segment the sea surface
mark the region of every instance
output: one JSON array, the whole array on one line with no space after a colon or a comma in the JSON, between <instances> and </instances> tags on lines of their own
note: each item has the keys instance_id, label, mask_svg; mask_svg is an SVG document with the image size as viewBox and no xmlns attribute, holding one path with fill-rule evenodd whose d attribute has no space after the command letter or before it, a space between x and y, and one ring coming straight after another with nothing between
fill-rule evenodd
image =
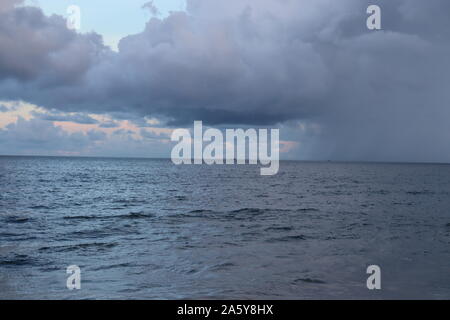
<instances>
[{"instance_id":1,"label":"sea surface","mask_svg":"<svg viewBox=\"0 0 450 320\"><path fill-rule=\"evenodd\" d=\"M258 165L174 165L168 160L54 157L0 157L0 298L15 299L318 299L407 299L450 299L450 165L308 162L281 162L279 174L272 176L260 176ZM74 264L81 268L81 290L66 289L66 267ZM381 290L367 290L368 265L378 265L381 270Z\"/></svg>"}]
</instances>

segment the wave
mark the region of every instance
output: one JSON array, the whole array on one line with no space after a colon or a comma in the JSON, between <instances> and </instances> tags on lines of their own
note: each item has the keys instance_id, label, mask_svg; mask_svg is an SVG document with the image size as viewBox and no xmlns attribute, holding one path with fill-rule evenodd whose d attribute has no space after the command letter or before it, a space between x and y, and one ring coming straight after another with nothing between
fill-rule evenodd
<instances>
[{"instance_id":1,"label":"wave","mask_svg":"<svg viewBox=\"0 0 450 320\"><path fill-rule=\"evenodd\" d=\"M267 239L266 242L285 242L300 241L307 240L307 237L301 234L297 235L291 235L280 237Z\"/></svg>"},{"instance_id":2,"label":"wave","mask_svg":"<svg viewBox=\"0 0 450 320\"><path fill-rule=\"evenodd\" d=\"M295 283L301 282L317 284L325 284L326 282L319 279L307 278L299 278L293 281Z\"/></svg>"},{"instance_id":3,"label":"wave","mask_svg":"<svg viewBox=\"0 0 450 320\"><path fill-rule=\"evenodd\" d=\"M116 219L136 219L151 218L155 217L155 214L146 213L142 211L138 212L131 212L127 214L119 215L88 215L68 216L64 216L63 219L68 220L95 220Z\"/></svg>"},{"instance_id":4,"label":"wave","mask_svg":"<svg viewBox=\"0 0 450 320\"><path fill-rule=\"evenodd\" d=\"M42 205L33 205L35 206L30 206L29 209L41 209L50 210L54 208L48 206Z\"/></svg>"},{"instance_id":5,"label":"wave","mask_svg":"<svg viewBox=\"0 0 450 320\"><path fill-rule=\"evenodd\" d=\"M31 220L29 219L31 218L16 216L7 216L3 218L4 222L9 223L16 223L20 224L21 223L25 223Z\"/></svg>"},{"instance_id":6,"label":"wave","mask_svg":"<svg viewBox=\"0 0 450 320\"><path fill-rule=\"evenodd\" d=\"M48 246L42 247L37 250L42 251L46 251L63 252L67 252L79 250L87 250L91 249L100 250L104 250L112 248L118 245L118 244L113 242L109 243L99 242L95 242L91 243L82 243L70 245L54 246Z\"/></svg>"},{"instance_id":7,"label":"wave","mask_svg":"<svg viewBox=\"0 0 450 320\"><path fill-rule=\"evenodd\" d=\"M33 265L37 265L37 259L24 254L17 254L12 257L13 258L8 259L8 258L0 260L0 265L9 266L14 266Z\"/></svg>"}]
</instances>

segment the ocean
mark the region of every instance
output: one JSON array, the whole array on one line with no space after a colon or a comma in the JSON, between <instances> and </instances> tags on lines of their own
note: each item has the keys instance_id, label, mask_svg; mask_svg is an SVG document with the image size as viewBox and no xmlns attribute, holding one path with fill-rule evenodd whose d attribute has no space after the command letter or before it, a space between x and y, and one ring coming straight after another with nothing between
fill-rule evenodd
<instances>
[{"instance_id":1,"label":"ocean","mask_svg":"<svg viewBox=\"0 0 450 320\"><path fill-rule=\"evenodd\" d=\"M0 299L351 299L450 299L450 164L351 163L281 161L278 175L261 177L258 165L173 165L170 160L56 157L0 157ZM71 265L79 266L81 273L81 290L68 290L66 268ZM366 285L369 265L378 265L381 271L381 290L369 290Z\"/></svg>"}]
</instances>

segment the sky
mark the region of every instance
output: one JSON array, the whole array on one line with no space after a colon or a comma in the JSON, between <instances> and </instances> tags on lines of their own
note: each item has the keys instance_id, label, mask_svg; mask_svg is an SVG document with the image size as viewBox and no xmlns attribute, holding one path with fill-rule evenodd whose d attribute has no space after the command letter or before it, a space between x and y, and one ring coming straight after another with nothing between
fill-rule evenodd
<instances>
[{"instance_id":1,"label":"sky","mask_svg":"<svg viewBox=\"0 0 450 320\"><path fill-rule=\"evenodd\" d=\"M450 162L450 90L450 2L445 0L227 0L94 1L76 0L3 0L0 4L0 154L123 156L168 157L171 149L170 135L173 129L192 126L194 120L202 120L205 125L221 128L280 128L282 158L310 160L391 161ZM366 25L367 6L375 4L381 7L381 30L369 30ZM66 25L68 4L78 5L81 10L81 31L69 30Z\"/></svg>"},{"instance_id":2,"label":"sky","mask_svg":"<svg viewBox=\"0 0 450 320\"><path fill-rule=\"evenodd\" d=\"M76 5L80 7L82 20L80 32L96 32L102 35L106 44L116 49L120 39L128 35L137 33L142 31L146 23L153 15L151 11L142 6L151 1L139 0L35 0L27 0L24 4L41 8L46 15L57 14L63 16L67 16L67 8L71 5ZM153 0L152 3L158 10L157 17L163 18L168 16L171 11L185 11L186 4L184 0Z\"/></svg>"}]
</instances>

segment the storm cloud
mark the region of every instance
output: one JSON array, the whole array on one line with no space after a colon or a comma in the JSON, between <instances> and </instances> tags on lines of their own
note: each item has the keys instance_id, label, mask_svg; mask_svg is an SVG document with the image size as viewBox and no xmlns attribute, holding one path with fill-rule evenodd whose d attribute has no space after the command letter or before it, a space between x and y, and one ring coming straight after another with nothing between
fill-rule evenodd
<instances>
[{"instance_id":1,"label":"storm cloud","mask_svg":"<svg viewBox=\"0 0 450 320\"><path fill-rule=\"evenodd\" d=\"M69 112L94 113L127 113L135 117L155 117L172 126L191 125L194 119L210 125L279 125L289 127L286 134L301 142L309 157L317 159L372 160L450 161L449 136L450 88L450 2L445 0L375 0L371 1L351 0L187 0L187 12L175 12L164 18L151 18L141 33L125 37L120 41L118 53L103 45L101 36L96 34L78 34L66 28L64 18L57 16L46 17L38 8L12 6L14 1L8 0L0 6L0 99L27 101L46 108ZM366 9L369 4L378 4L382 10L382 31L373 31L366 28Z\"/></svg>"},{"instance_id":2,"label":"storm cloud","mask_svg":"<svg viewBox=\"0 0 450 320\"><path fill-rule=\"evenodd\" d=\"M45 149L44 155L53 155L60 151L65 151L64 155L72 153L77 154L82 150L86 148L90 145L90 135L79 133L75 133L71 134L66 132L59 127L55 126L50 122L38 119L26 120L20 117L17 122L9 124L4 130L0 129L0 152L3 154L15 154L36 155L42 154Z\"/></svg>"},{"instance_id":3,"label":"storm cloud","mask_svg":"<svg viewBox=\"0 0 450 320\"><path fill-rule=\"evenodd\" d=\"M82 113L68 114L60 112L46 112L32 111L31 113L35 118L49 121L68 122L72 122L80 124L97 124L98 121L87 115ZM101 125L103 127L111 127L109 122Z\"/></svg>"}]
</instances>

